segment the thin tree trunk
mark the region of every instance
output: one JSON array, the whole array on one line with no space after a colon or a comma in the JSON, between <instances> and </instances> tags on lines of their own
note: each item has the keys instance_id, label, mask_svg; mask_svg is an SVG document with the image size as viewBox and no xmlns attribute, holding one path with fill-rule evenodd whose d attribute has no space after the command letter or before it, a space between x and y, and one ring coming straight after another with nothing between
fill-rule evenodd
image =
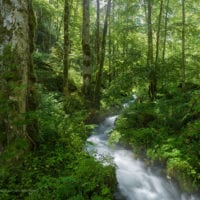
<instances>
[{"instance_id":1,"label":"thin tree trunk","mask_svg":"<svg viewBox=\"0 0 200 200\"><path fill-rule=\"evenodd\" d=\"M167 0L166 10L165 17L164 32L164 38L163 47L162 58L162 62L165 63L165 59L166 47L167 31L168 22L168 18L169 4L169 0Z\"/></svg>"},{"instance_id":2,"label":"thin tree trunk","mask_svg":"<svg viewBox=\"0 0 200 200\"><path fill-rule=\"evenodd\" d=\"M152 0L148 0L148 23L147 21L148 25L148 48L147 59L147 63L148 67L151 67L153 63L153 45L152 30Z\"/></svg>"},{"instance_id":3,"label":"thin tree trunk","mask_svg":"<svg viewBox=\"0 0 200 200\"><path fill-rule=\"evenodd\" d=\"M96 36L95 40L96 44L96 50L95 48L96 54L96 64L95 71L98 70L100 61L100 0L96 0L97 9L96 10ZM93 107L95 104L96 99L95 101L96 96L95 93L95 89L94 87L93 96Z\"/></svg>"},{"instance_id":4,"label":"thin tree trunk","mask_svg":"<svg viewBox=\"0 0 200 200\"><path fill-rule=\"evenodd\" d=\"M69 63L69 51L70 47L69 43L70 43L69 33L69 29L70 13L70 9L69 0L65 0L64 9L64 54L63 63L64 67L63 72L63 93L66 99L66 96L67 98L69 92L68 89L68 79Z\"/></svg>"},{"instance_id":5,"label":"thin tree trunk","mask_svg":"<svg viewBox=\"0 0 200 200\"><path fill-rule=\"evenodd\" d=\"M110 65L112 65L111 60L111 52L112 54L111 47L112 44L111 39L111 29L109 25L109 45L108 43L109 47L108 46L109 50L109 64L108 62L109 67L108 65L109 69L108 75L109 77L109 84L111 84L112 78L112 68L111 70L112 66Z\"/></svg>"},{"instance_id":6,"label":"thin tree trunk","mask_svg":"<svg viewBox=\"0 0 200 200\"><path fill-rule=\"evenodd\" d=\"M185 0L182 0L182 52L181 67L181 81L182 87L184 90L185 86Z\"/></svg>"},{"instance_id":7,"label":"thin tree trunk","mask_svg":"<svg viewBox=\"0 0 200 200\"><path fill-rule=\"evenodd\" d=\"M153 59L153 48L152 25L152 0L148 0L148 17L147 21L148 29L148 44L147 61L147 66L150 70L149 77L149 87L148 91L150 99L153 101L155 99L156 93L156 86L157 82L156 77L156 73L154 64Z\"/></svg>"},{"instance_id":8,"label":"thin tree trunk","mask_svg":"<svg viewBox=\"0 0 200 200\"><path fill-rule=\"evenodd\" d=\"M97 15L96 30L96 51L97 63L96 61L97 65L98 66L99 66L100 56L100 4L99 0L97 0Z\"/></svg>"},{"instance_id":9,"label":"thin tree trunk","mask_svg":"<svg viewBox=\"0 0 200 200\"><path fill-rule=\"evenodd\" d=\"M97 78L95 92L95 104L98 109L100 108L100 102L101 94L100 96L101 90L102 76L104 63L105 57L106 38L107 34L108 24L108 19L110 14L111 4L111 0L108 0L107 9L105 19L103 33L101 48L100 60L98 73L97 74Z\"/></svg>"},{"instance_id":10,"label":"thin tree trunk","mask_svg":"<svg viewBox=\"0 0 200 200\"><path fill-rule=\"evenodd\" d=\"M156 54L155 63L156 71L158 66L159 52L160 37L161 23L162 19L163 5L163 0L161 0L160 5L160 10L158 22L158 26L156 38Z\"/></svg>"},{"instance_id":11,"label":"thin tree trunk","mask_svg":"<svg viewBox=\"0 0 200 200\"><path fill-rule=\"evenodd\" d=\"M89 11L90 7L90 1L88 0L83 0L83 21L82 40L83 58L83 93L84 93L87 106L88 107L89 107L92 101L91 92L91 59L90 40L89 31L90 19L90 15Z\"/></svg>"},{"instance_id":12,"label":"thin tree trunk","mask_svg":"<svg viewBox=\"0 0 200 200\"><path fill-rule=\"evenodd\" d=\"M115 45L113 40L112 47L112 59L113 61L115 57L115 52L116 50ZM112 67L113 67L113 71L112 74L114 80L116 77L116 68L114 62L112 61L112 64L114 64Z\"/></svg>"},{"instance_id":13,"label":"thin tree trunk","mask_svg":"<svg viewBox=\"0 0 200 200\"><path fill-rule=\"evenodd\" d=\"M108 75L109 81L109 85L111 85L112 79L112 74L113 76L112 71L112 35L111 26L111 22L112 18L111 20L111 15L109 15L109 33L108 37L109 37L108 49L109 53L108 51L109 55L108 66L109 70ZM114 10L114 2L111 8L111 9L110 13L111 11L113 14Z\"/></svg>"}]
</instances>

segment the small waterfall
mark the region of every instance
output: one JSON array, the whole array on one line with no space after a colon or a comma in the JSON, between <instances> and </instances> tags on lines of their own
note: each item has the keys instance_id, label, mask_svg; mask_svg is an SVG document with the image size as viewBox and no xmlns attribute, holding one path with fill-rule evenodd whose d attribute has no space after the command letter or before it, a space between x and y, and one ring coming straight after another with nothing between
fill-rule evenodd
<instances>
[{"instance_id":1,"label":"small waterfall","mask_svg":"<svg viewBox=\"0 0 200 200\"><path fill-rule=\"evenodd\" d=\"M192 195L187 195L182 193L178 190L174 184L158 173L147 167L145 165L141 160L135 159L133 154L131 151L127 150L122 147L118 146L114 149L107 145L108 133L114 128L114 124L117 116L107 117L94 131L96 132L92 136L88 138L87 150L97 158L95 159L99 159L102 155L112 157L114 162L116 166L116 172L118 183L118 187L120 194L116 195L116 199L121 200L121 199L130 200L200 200L200 197Z\"/></svg>"}]
</instances>

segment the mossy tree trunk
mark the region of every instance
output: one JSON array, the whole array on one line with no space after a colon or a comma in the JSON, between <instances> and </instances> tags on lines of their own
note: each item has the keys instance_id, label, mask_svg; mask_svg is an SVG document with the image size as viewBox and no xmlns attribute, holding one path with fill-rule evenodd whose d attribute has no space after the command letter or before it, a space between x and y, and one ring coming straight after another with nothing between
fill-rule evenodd
<instances>
[{"instance_id":1,"label":"mossy tree trunk","mask_svg":"<svg viewBox=\"0 0 200 200\"><path fill-rule=\"evenodd\" d=\"M88 0L83 0L83 16L82 35L82 41L83 59L83 91L85 98L86 102L86 106L89 108L91 105L92 100L91 89L91 57L90 40L90 36L89 32L90 28L90 1Z\"/></svg>"},{"instance_id":2,"label":"mossy tree trunk","mask_svg":"<svg viewBox=\"0 0 200 200\"><path fill-rule=\"evenodd\" d=\"M161 0L160 3L160 10L158 18L158 24L156 36L156 52L155 63L156 71L158 70L157 67L158 69L159 55L160 51L159 50L160 44L160 40L161 24L162 20L163 6L163 0Z\"/></svg>"},{"instance_id":3,"label":"mossy tree trunk","mask_svg":"<svg viewBox=\"0 0 200 200\"><path fill-rule=\"evenodd\" d=\"M152 0L148 0L147 2L148 6L147 13L147 18L148 34L148 38L147 36L148 42L147 60L147 67L148 67L150 72L149 75L149 91L148 89L149 96L152 101L155 99L156 93L156 87L157 83L156 76L156 72L154 63L153 52L153 41L152 24Z\"/></svg>"},{"instance_id":4,"label":"mossy tree trunk","mask_svg":"<svg viewBox=\"0 0 200 200\"><path fill-rule=\"evenodd\" d=\"M63 63L64 67L63 74L63 93L65 97L65 100L68 96L68 91L69 93L68 84L68 79L69 63L69 52L70 44L69 46L70 41L69 34L69 29L70 11L70 7L69 0L65 0L64 5L64 54Z\"/></svg>"},{"instance_id":5,"label":"mossy tree trunk","mask_svg":"<svg viewBox=\"0 0 200 200\"><path fill-rule=\"evenodd\" d=\"M182 51L181 55L182 53L181 64L181 84L184 91L185 85L185 0L182 0Z\"/></svg>"},{"instance_id":6,"label":"mossy tree trunk","mask_svg":"<svg viewBox=\"0 0 200 200\"><path fill-rule=\"evenodd\" d=\"M97 66L99 66L100 54L100 2L101 1L97 0L97 9L96 13L97 11L96 16L97 16L96 25L96 52L97 62L96 60Z\"/></svg>"},{"instance_id":7,"label":"mossy tree trunk","mask_svg":"<svg viewBox=\"0 0 200 200\"><path fill-rule=\"evenodd\" d=\"M106 43L107 35L108 25L108 21L110 13L111 7L111 0L108 0L107 8L106 13L104 25L103 32L101 47L100 55L100 59L98 69L96 80L95 92L95 96L94 101L95 99L95 104L96 108L100 109L101 92L102 77L103 73L103 69L105 57Z\"/></svg>"},{"instance_id":8,"label":"mossy tree trunk","mask_svg":"<svg viewBox=\"0 0 200 200\"><path fill-rule=\"evenodd\" d=\"M4 144L9 144L14 138L19 137L26 138L30 145L31 150L35 147L35 143L34 138L36 137L37 129L37 120L33 118L32 111L35 111L37 104L35 93L35 78L33 70L32 54L34 49L33 44L35 21L31 0L26 0L22 1L20 0L10 1L0 0L0 52L1 58L0 62L1 80L0 84L1 92L1 107L4 107L0 114L3 121L1 123L3 130L0 132L4 134Z\"/></svg>"},{"instance_id":9,"label":"mossy tree trunk","mask_svg":"<svg viewBox=\"0 0 200 200\"><path fill-rule=\"evenodd\" d=\"M169 6L169 0L167 0L166 9L165 13L164 28L164 39L163 43L162 58L162 62L165 63L165 59L166 49L167 33L168 25L168 20Z\"/></svg>"}]
</instances>

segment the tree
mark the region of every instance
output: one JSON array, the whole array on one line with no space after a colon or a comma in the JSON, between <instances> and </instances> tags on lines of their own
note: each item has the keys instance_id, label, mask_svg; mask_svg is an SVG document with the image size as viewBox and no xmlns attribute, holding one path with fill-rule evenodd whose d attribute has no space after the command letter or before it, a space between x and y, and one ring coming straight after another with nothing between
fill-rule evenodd
<instances>
[{"instance_id":1,"label":"tree","mask_svg":"<svg viewBox=\"0 0 200 200\"><path fill-rule=\"evenodd\" d=\"M181 66L181 83L183 90L185 86L185 0L182 0L182 51Z\"/></svg>"},{"instance_id":2,"label":"tree","mask_svg":"<svg viewBox=\"0 0 200 200\"><path fill-rule=\"evenodd\" d=\"M99 110L100 106L100 104L101 94L100 96L101 90L102 76L104 63L105 57L106 40L107 34L108 25L108 21L110 13L111 7L111 0L108 0L107 8L106 13L104 25L103 32L101 47L100 59L98 69L96 81L95 92L95 105Z\"/></svg>"},{"instance_id":3,"label":"tree","mask_svg":"<svg viewBox=\"0 0 200 200\"><path fill-rule=\"evenodd\" d=\"M156 71L158 66L159 52L160 38L161 24L162 18L163 4L163 0L161 0L160 5L160 10L158 20L158 25L156 37L156 54L155 63Z\"/></svg>"},{"instance_id":4,"label":"tree","mask_svg":"<svg viewBox=\"0 0 200 200\"><path fill-rule=\"evenodd\" d=\"M83 16L82 35L82 41L83 59L83 92L85 96L85 98L87 102L87 105L88 107L92 99L91 98L91 59L90 40L89 30L90 26L90 1L88 0L83 0Z\"/></svg>"},{"instance_id":5,"label":"tree","mask_svg":"<svg viewBox=\"0 0 200 200\"><path fill-rule=\"evenodd\" d=\"M64 54L63 63L64 67L63 72L63 93L66 98L68 95L68 79L69 63L69 52L70 44L69 46L70 41L69 36L69 32L70 10L69 0L65 0L64 5Z\"/></svg>"},{"instance_id":6,"label":"tree","mask_svg":"<svg viewBox=\"0 0 200 200\"><path fill-rule=\"evenodd\" d=\"M96 25L96 52L97 62L96 60L97 66L99 66L100 54L100 2L101 1L97 0L97 18L96 22L97 20Z\"/></svg>"},{"instance_id":7,"label":"tree","mask_svg":"<svg viewBox=\"0 0 200 200\"><path fill-rule=\"evenodd\" d=\"M147 17L148 35L148 43L147 60L147 67L148 67L150 72L149 75L149 96L151 100L153 100L155 99L156 91L157 80L156 79L156 72L154 64L153 55L153 41L152 24L152 0L148 0L148 12Z\"/></svg>"},{"instance_id":8,"label":"tree","mask_svg":"<svg viewBox=\"0 0 200 200\"><path fill-rule=\"evenodd\" d=\"M147 65L150 67L152 67L153 63L153 38L152 34L153 36L152 29L152 0L148 0L148 14L147 18L148 34L148 45L147 60Z\"/></svg>"},{"instance_id":9,"label":"tree","mask_svg":"<svg viewBox=\"0 0 200 200\"><path fill-rule=\"evenodd\" d=\"M168 19L169 5L169 0L167 0L166 9L165 14L164 29L164 39L163 44L162 59L163 64L165 61L166 46L167 31L168 25Z\"/></svg>"},{"instance_id":10,"label":"tree","mask_svg":"<svg viewBox=\"0 0 200 200\"><path fill-rule=\"evenodd\" d=\"M32 119L31 114L37 108L37 100L35 96L35 78L33 70L32 54L34 49L33 43L35 23L31 0L23 1L18 0L10 2L1 0L0 3L1 7L0 18L1 25L0 38L0 54L2 55L0 63L1 77L0 87L1 89L1 106L5 108L0 114L3 129L0 134L4 134L4 141L1 143L8 144L17 137L26 138L30 146L30 149L34 149L36 145L37 123L37 119Z\"/></svg>"}]
</instances>

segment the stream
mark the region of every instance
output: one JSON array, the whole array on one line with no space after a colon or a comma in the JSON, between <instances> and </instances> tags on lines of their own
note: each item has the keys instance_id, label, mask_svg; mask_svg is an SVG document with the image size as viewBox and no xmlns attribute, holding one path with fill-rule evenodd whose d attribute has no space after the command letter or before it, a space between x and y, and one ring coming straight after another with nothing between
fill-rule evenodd
<instances>
[{"instance_id":1,"label":"stream","mask_svg":"<svg viewBox=\"0 0 200 200\"><path fill-rule=\"evenodd\" d=\"M112 116L107 118L94 130L94 134L88 138L87 151L91 154L97 159L99 159L103 156L112 158L116 167L116 173L118 184L118 192L116 192L115 197L116 200L200 200L199 196L191 195L182 193L171 180L164 177L161 172L161 169L157 168L151 168L147 167L143 161L135 158L131 150L128 150L119 145L114 148L108 145L108 140L109 134L112 130L117 116Z\"/></svg>"}]
</instances>

